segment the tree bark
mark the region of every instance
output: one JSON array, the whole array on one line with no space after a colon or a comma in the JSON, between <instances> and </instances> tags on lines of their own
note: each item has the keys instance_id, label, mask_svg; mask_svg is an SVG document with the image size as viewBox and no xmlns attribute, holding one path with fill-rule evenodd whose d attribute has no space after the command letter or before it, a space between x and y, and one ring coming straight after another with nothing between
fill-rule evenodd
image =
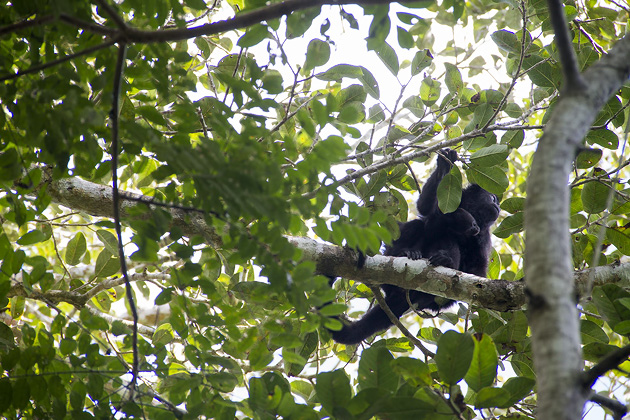
<instances>
[{"instance_id":1,"label":"tree bark","mask_svg":"<svg viewBox=\"0 0 630 420\"><path fill-rule=\"evenodd\" d=\"M529 297L529 317L532 334L532 343L538 390L538 419L572 420L581 418L583 408L588 396L581 387L580 378L583 367L581 351L579 322L575 298L569 229L569 210L570 200L567 180L572 168L572 163L577 151L598 113L613 93L620 88L630 74L630 37L626 36L607 55L588 69L583 76L586 86L582 89L566 89L555 108L535 153L528 181L527 198L525 216L526 240L525 272L527 290Z\"/></svg>"}]
</instances>

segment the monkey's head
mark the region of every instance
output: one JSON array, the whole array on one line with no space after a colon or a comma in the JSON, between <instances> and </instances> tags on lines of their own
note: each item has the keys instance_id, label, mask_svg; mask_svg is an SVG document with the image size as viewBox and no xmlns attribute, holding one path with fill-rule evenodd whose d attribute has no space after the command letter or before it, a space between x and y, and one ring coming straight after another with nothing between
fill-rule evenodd
<instances>
[{"instance_id":1,"label":"monkey's head","mask_svg":"<svg viewBox=\"0 0 630 420\"><path fill-rule=\"evenodd\" d=\"M470 184L462 193L462 197L460 207L466 210L472 215L479 226L482 230L489 227L497 220L500 210L499 201L497 196L487 191L475 184Z\"/></svg>"}]
</instances>

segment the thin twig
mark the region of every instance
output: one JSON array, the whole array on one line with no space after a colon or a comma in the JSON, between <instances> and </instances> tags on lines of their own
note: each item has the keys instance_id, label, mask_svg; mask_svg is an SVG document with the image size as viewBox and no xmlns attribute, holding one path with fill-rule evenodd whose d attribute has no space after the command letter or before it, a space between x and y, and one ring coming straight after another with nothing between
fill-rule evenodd
<instances>
[{"instance_id":1,"label":"thin twig","mask_svg":"<svg viewBox=\"0 0 630 420\"><path fill-rule=\"evenodd\" d=\"M51 61L40 65L34 66L30 68L25 70L19 71L17 73L0 77L0 82L10 80L29 74L33 73L52 67L56 65L73 59L80 56L86 55L91 53L102 49L107 48L113 45L117 42L114 38L113 40L108 40L103 43L80 51Z\"/></svg>"},{"instance_id":2,"label":"thin twig","mask_svg":"<svg viewBox=\"0 0 630 420\"><path fill-rule=\"evenodd\" d=\"M585 88L586 84L580 72L575 52L572 45L572 41L569 36L570 33L565 18L562 0L547 0L550 18L555 35L555 40L558 50L564 76L564 82L563 91L568 92L581 90Z\"/></svg>"},{"instance_id":3,"label":"thin twig","mask_svg":"<svg viewBox=\"0 0 630 420\"><path fill-rule=\"evenodd\" d=\"M603 407L607 408L613 412L613 416L614 420L622 420L622 419L628 410L627 406L616 400L593 392L590 396L589 400Z\"/></svg>"},{"instance_id":4,"label":"thin twig","mask_svg":"<svg viewBox=\"0 0 630 420\"><path fill-rule=\"evenodd\" d=\"M630 357L630 344L620 348L619 348L608 354L590 369L586 371L582 374L582 384L584 389L590 389L598 378L605 374L607 372L616 368Z\"/></svg>"},{"instance_id":5,"label":"thin twig","mask_svg":"<svg viewBox=\"0 0 630 420\"><path fill-rule=\"evenodd\" d=\"M133 353L132 378L129 389L130 391L130 399L134 399L134 394L138 377L139 364L138 347L138 314L133 296L133 292L127 269L122 236L119 201L120 201L120 194L118 188L118 178L117 174L118 166L118 153L119 123L118 118L119 112L120 94L125 63L126 55L126 43L120 43L116 68L114 78L112 107L110 115L112 134L111 152L112 160L112 187L113 213L118 242L119 258L121 266L121 271L125 280L126 292L126 296L132 315L133 322L132 333L132 349Z\"/></svg>"},{"instance_id":6,"label":"thin twig","mask_svg":"<svg viewBox=\"0 0 630 420\"><path fill-rule=\"evenodd\" d=\"M391 310L387 304L383 296L379 287L371 286L370 287L379 305L383 310L392 322L425 356L426 357L433 357L436 355L426 348L409 330L404 327L400 321Z\"/></svg>"}]
</instances>

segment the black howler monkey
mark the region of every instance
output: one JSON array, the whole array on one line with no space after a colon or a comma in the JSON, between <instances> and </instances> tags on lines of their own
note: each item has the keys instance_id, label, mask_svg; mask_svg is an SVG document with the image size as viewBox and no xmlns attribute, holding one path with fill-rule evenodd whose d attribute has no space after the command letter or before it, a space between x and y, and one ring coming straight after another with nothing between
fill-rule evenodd
<instances>
[{"instance_id":1,"label":"black howler monkey","mask_svg":"<svg viewBox=\"0 0 630 420\"><path fill-rule=\"evenodd\" d=\"M458 158L457 152L449 149L443 149L438 157L437 168L428 179L417 201L420 218L404 223L399 223L401 236L385 249L384 255L397 257L404 256L412 259L427 258L432 265L444 266L479 276L485 277L487 270L491 248L491 239L490 228L497 218L500 210L497 197L475 184L471 184L463 190L460 206L454 212L445 214L440 211L437 201L437 189L439 184ZM340 331L331 331L334 341L345 344L356 344L376 333L389 328L392 323L381 307L376 305L357 321L345 324ZM393 285L382 285L387 305L398 318L410 308L409 301L419 310L438 311L451 305L455 302L442 300L438 303L433 295L413 290L408 291Z\"/></svg>"}]
</instances>

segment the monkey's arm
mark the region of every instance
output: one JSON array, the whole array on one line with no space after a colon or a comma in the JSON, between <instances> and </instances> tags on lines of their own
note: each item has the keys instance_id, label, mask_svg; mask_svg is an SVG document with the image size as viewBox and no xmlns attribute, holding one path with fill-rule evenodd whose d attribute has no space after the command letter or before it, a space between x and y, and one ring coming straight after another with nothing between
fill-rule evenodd
<instances>
[{"instance_id":1,"label":"monkey's arm","mask_svg":"<svg viewBox=\"0 0 630 420\"><path fill-rule=\"evenodd\" d=\"M417 208L421 216L430 216L439 213L437 198L437 189L441 181L450 170L453 164L458 158L457 152L450 149L442 149L438 157L436 170L432 173L422 189L422 190L417 202Z\"/></svg>"}]
</instances>

